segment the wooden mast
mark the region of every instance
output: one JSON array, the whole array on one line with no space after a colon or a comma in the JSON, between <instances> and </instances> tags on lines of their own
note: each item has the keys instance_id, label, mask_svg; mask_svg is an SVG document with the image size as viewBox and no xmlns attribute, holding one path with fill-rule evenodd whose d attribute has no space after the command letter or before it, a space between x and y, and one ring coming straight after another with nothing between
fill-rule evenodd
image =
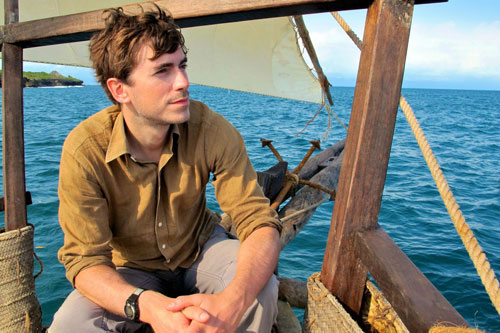
<instances>
[{"instance_id":1,"label":"wooden mast","mask_svg":"<svg viewBox=\"0 0 500 333\"><path fill-rule=\"evenodd\" d=\"M413 9L413 1L394 0L375 0L368 9L361 55L349 127L340 178L322 270L321 279L325 286L344 304L355 313L359 313L367 272L365 267L354 254L354 236L357 231L376 229L389 159L403 75Z\"/></svg>"},{"instance_id":2,"label":"wooden mast","mask_svg":"<svg viewBox=\"0 0 500 333\"><path fill-rule=\"evenodd\" d=\"M359 315L368 269L409 330L413 332L426 332L435 324L446 322L461 326L469 325L402 252L378 225L378 218L389 159L402 82L414 2L410 0L374 0L368 9L362 51L340 178L321 274L322 283L352 312Z\"/></svg>"},{"instance_id":3,"label":"wooden mast","mask_svg":"<svg viewBox=\"0 0 500 333\"><path fill-rule=\"evenodd\" d=\"M2 94L3 116L3 169L5 212L5 225L6 231L18 229L26 226L27 222L25 187L24 137L23 114L23 48L19 45L4 43L2 49ZM18 5L18 0L4 0L5 20L6 24L18 22L19 18Z\"/></svg>"}]
</instances>

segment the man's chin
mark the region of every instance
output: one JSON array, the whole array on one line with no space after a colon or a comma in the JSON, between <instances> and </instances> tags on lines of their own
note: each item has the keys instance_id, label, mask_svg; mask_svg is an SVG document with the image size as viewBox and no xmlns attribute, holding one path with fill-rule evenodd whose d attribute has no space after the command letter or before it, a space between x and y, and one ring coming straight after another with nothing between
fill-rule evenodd
<instances>
[{"instance_id":1,"label":"man's chin","mask_svg":"<svg viewBox=\"0 0 500 333\"><path fill-rule=\"evenodd\" d=\"M170 123L175 124L180 124L188 121L190 117L190 114L189 109L187 109L182 112L177 113L175 116L171 117L170 122Z\"/></svg>"}]
</instances>

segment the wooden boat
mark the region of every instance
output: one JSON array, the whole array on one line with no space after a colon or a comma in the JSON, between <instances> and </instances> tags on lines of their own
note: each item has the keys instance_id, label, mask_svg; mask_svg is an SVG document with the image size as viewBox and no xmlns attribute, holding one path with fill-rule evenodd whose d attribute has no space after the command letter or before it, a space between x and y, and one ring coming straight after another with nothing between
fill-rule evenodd
<instances>
[{"instance_id":1,"label":"wooden boat","mask_svg":"<svg viewBox=\"0 0 500 333\"><path fill-rule=\"evenodd\" d=\"M277 0L272 2L259 0L231 1L224 0L214 1L171 0L155 2L170 11L181 27L194 27L282 17L328 11L368 8L364 40L349 129L345 146L328 241L321 274L312 279L309 289L309 303L317 290L325 298L322 287L329 291L326 300L334 299L339 312L347 313L357 320L361 314L367 288L379 303L387 305L373 286L366 287L367 273L371 274L385 297L397 314L397 324L386 330L395 330L404 326L411 332L427 331L435 325L444 322L467 327L467 323L378 225L378 217L387 169L402 81L407 47L414 4L422 4L442 1L434 0ZM76 11L70 15L48 17L30 21L18 22L23 12L19 11L17 0L4 0L5 24L2 29L4 137L5 223L6 232L26 229L27 222L26 205L28 201L25 187L23 125L22 61L30 58L34 47L85 41L95 32L103 27L102 10L87 12ZM315 309L309 304L303 331L334 329L338 331L349 330L350 324L337 325L338 319L328 322L325 309L332 304L321 305L324 316L311 317ZM304 285L283 278L282 286L291 286L293 292L284 293L283 298L293 304L304 303ZM280 331L287 332L299 329L289 317L282 322ZM40 322L25 320L24 324L31 331L40 331ZM130 4L134 1L108 1L106 7ZM305 86L293 88L287 87L286 91L303 91ZM140 10L137 6L128 5L126 9L132 12ZM286 305L280 305L280 314L287 312ZM375 329L383 331L382 326L371 323ZM225 86L222 82L210 83L217 86ZM314 326L322 321L328 326ZM237 87L251 92L253 88ZM30 312L26 310L26 318L30 318ZM393 85L382 85L389 81Z\"/></svg>"}]
</instances>

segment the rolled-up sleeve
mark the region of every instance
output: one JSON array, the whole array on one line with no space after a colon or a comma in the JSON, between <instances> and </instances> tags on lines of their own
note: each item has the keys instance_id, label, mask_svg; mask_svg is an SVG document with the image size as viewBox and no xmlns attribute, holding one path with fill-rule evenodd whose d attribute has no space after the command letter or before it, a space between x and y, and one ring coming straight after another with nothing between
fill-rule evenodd
<instances>
[{"instance_id":1,"label":"rolled-up sleeve","mask_svg":"<svg viewBox=\"0 0 500 333\"><path fill-rule=\"evenodd\" d=\"M222 210L230 216L236 229L238 237L242 242L256 229L266 226L276 228L280 233L282 227L275 210L270 208L269 201L264 195L257 181L257 175L250 161L242 138L238 131L226 120L221 116L216 114L212 123L213 129L209 131L210 135L205 139L207 161L214 175L212 183L214 185L216 198Z\"/></svg>"},{"instance_id":2,"label":"rolled-up sleeve","mask_svg":"<svg viewBox=\"0 0 500 333\"><path fill-rule=\"evenodd\" d=\"M92 169L86 159L76 151L67 148L65 143L61 158L58 193L60 201L59 212L59 221L65 236L63 246L58 253L58 259L65 266L67 279L74 285L74 280L80 271L86 268L97 265L105 265L113 267L110 243L112 236L109 224L108 213L108 205Z\"/></svg>"}]
</instances>

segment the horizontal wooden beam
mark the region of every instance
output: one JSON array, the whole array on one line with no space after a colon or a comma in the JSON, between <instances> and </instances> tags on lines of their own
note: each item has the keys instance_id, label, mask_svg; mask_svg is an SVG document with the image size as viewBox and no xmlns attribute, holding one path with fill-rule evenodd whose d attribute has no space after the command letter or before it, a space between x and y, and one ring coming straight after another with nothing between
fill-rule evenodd
<instances>
[{"instance_id":1,"label":"horizontal wooden beam","mask_svg":"<svg viewBox=\"0 0 500 333\"><path fill-rule=\"evenodd\" d=\"M32 204L32 197L30 192L28 191L25 192L25 197L26 205L28 205ZM0 196L0 212L4 211L5 209L5 200L4 196Z\"/></svg>"},{"instance_id":2,"label":"horizontal wooden beam","mask_svg":"<svg viewBox=\"0 0 500 333\"><path fill-rule=\"evenodd\" d=\"M276 0L272 1L260 0L212 0L208 1L188 0L163 0L154 2L163 8L167 8L181 27L188 27L274 17L316 13L320 12L367 8L372 0ZM103 9L89 12L4 25L0 33L0 43L6 43L17 44L25 48L89 40L93 33L104 28L103 15ZM127 13L136 14L142 10L138 4L122 6ZM430 2L440 2L444 0L422 0L417 2L425 3ZM145 8L151 7L151 2L141 4Z\"/></svg>"},{"instance_id":3,"label":"horizontal wooden beam","mask_svg":"<svg viewBox=\"0 0 500 333\"><path fill-rule=\"evenodd\" d=\"M378 229L357 233L355 241L355 252L367 269L372 275L381 290L410 332L428 332L433 325L440 323L453 324L468 327L468 323L462 317L450 304L434 286L421 272L382 229Z\"/></svg>"}]
</instances>

